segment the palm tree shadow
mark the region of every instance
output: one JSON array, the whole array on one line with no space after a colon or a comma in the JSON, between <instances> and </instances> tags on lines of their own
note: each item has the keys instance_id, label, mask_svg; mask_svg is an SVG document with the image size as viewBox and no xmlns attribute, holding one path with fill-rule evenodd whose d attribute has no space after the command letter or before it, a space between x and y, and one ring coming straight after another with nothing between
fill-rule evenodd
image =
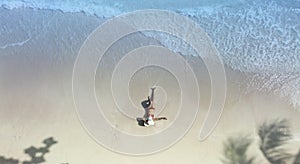
<instances>
[{"instance_id":1,"label":"palm tree shadow","mask_svg":"<svg viewBox=\"0 0 300 164\"><path fill-rule=\"evenodd\" d=\"M265 121L264 123L259 126L258 135L260 141L259 146L259 150L262 154L268 163L273 164L284 164L288 163L295 164L300 164L300 149L296 155L289 153L284 147L292 138L292 133L291 133L289 121L286 119L277 119L270 122ZM222 163L231 164L242 163L249 164L253 163L254 158L252 157L249 158L246 152L251 143L247 138L241 137L239 136L235 138L228 138L224 145L224 149L223 153L225 158L222 161Z\"/></svg>"},{"instance_id":2,"label":"palm tree shadow","mask_svg":"<svg viewBox=\"0 0 300 164\"><path fill-rule=\"evenodd\" d=\"M50 152L50 150L49 150L51 146L57 143L58 142L54 140L53 137L50 137L43 140L43 142L45 146L37 148L38 147L30 146L30 147L25 149L24 152L26 154L29 156L30 156L31 159L27 161L23 161L22 163L17 159L9 158L3 157L5 156L0 156L0 164L38 164L42 163L46 161L44 157L45 155L46 154Z\"/></svg>"},{"instance_id":3,"label":"palm tree shadow","mask_svg":"<svg viewBox=\"0 0 300 164\"><path fill-rule=\"evenodd\" d=\"M5 158L4 156L0 156L0 164L19 164L19 160L11 158Z\"/></svg>"},{"instance_id":4,"label":"palm tree shadow","mask_svg":"<svg viewBox=\"0 0 300 164\"><path fill-rule=\"evenodd\" d=\"M282 163L286 163L291 157L292 159L292 154L288 153L287 152L282 146L288 142L292 137L292 135L289 127L289 123L287 119L281 119L283 120L276 119L278 120L274 120L271 122L266 122L261 125L259 129L258 134L260 138L260 149L262 153L269 162L273 164L273 163L277 163L281 164Z\"/></svg>"},{"instance_id":5,"label":"palm tree shadow","mask_svg":"<svg viewBox=\"0 0 300 164\"><path fill-rule=\"evenodd\" d=\"M250 145L251 145L252 141L252 139L245 135L239 135L237 136L228 138L224 144L223 142L224 146L223 150L224 156L222 160L222 163L227 164L253 164L255 159L255 157L248 157L247 153Z\"/></svg>"}]
</instances>

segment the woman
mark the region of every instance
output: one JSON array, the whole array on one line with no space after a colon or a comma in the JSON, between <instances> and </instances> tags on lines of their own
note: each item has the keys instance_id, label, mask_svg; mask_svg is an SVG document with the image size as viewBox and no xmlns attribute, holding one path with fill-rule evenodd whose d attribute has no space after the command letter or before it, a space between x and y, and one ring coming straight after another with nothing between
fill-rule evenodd
<instances>
[{"instance_id":1,"label":"woman","mask_svg":"<svg viewBox=\"0 0 300 164\"><path fill-rule=\"evenodd\" d=\"M151 90L151 94L150 98L148 95L148 99L144 101L141 102L143 103L141 103L145 110L144 120L145 118L144 126L150 126L154 125L154 121L157 120L163 120L161 119L167 120L167 118L165 117L160 117L156 118L154 115L155 111L154 102L154 93L155 87L152 87Z\"/></svg>"}]
</instances>

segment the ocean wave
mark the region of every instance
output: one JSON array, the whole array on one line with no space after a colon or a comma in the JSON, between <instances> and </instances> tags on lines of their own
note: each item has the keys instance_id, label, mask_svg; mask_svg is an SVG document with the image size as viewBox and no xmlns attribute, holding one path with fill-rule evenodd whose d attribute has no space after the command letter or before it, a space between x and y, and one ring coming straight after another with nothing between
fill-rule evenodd
<instances>
[{"instance_id":1,"label":"ocean wave","mask_svg":"<svg viewBox=\"0 0 300 164\"><path fill-rule=\"evenodd\" d=\"M22 8L26 7L36 9L40 9L59 10L63 12L83 12L89 15L96 15L100 17L111 17L119 15L123 13L137 10L150 9L155 9L170 10L175 11L183 9L190 9L201 6L209 7L214 6L224 6L240 4L243 0L230 0L232 1L216 0L211 1L203 0L193 0L189 1L183 0L173 0L155 1L141 0L137 1L131 0L116 0L112 1L104 0L68 0L64 1L56 0L42 0L44 1L36 0L0 0L0 6L9 9Z\"/></svg>"},{"instance_id":2,"label":"ocean wave","mask_svg":"<svg viewBox=\"0 0 300 164\"><path fill-rule=\"evenodd\" d=\"M206 31L213 41L224 61L224 63L233 69L238 71L254 73L263 72L264 74L285 73L296 73L300 71L300 24L298 20L300 20L300 10L291 8L286 8L273 3L265 3L265 4L258 6L249 5L237 8L227 7L223 7L216 9L202 10L198 9L185 11L184 9L181 13L193 19ZM188 44L181 40L173 36L168 35L155 32L148 32L146 35L157 39L164 45L176 52L179 52L185 55L191 55L196 54Z\"/></svg>"},{"instance_id":3,"label":"ocean wave","mask_svg":"<svg viewBox=\"0 0 300 164\"><path fill-rule=\"evenodd\" d=\"M55 0L45 0L41 1L37 0L3 0L0 2L0 6L7 9L25 8L42 9L55 10L59 10L63 12L83 12L87 14L88 15L96 15L100 17L112 17L118 15L122 13L118 8L118 4L117 3L111 6L107 5L103 2L99 1L95 1L91 0L87 1L73 1L69 0L65 1Z\"/></svg>"}]
</instances>

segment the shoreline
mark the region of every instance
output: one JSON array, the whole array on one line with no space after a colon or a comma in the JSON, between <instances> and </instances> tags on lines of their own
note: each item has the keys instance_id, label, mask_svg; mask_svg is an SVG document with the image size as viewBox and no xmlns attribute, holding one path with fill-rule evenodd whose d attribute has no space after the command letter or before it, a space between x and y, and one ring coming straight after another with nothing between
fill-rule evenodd
<instances>
[{"instance_id":1,"label":"shoreline","mask_svg":"<svg viewBox=\"0 0 300 164\"><path fill-rule=\"evenodd\" d=\"M7 9L0 6L0 12L3 13L4 21L9 20L7 27L12 29L12 33L3 32L3 37L8 39L0 41L0 53L6 56L24 53L21 51L26 51L24 44L28 46L34 46L37 41L38 37L44 37L42 38L52 37L59 42L55 43L53 40L49 40L52 45L57 44L56 47L47 48L47 39L39 43L44 49L39 50L40 54L45 53L42 51L50 51L55 50L55 53L50 56L43 56L38 53L35 54L37 59L45 60L46 58L52 60L61 60L60 64L74 64L74 55L76 56L80 46L88 35L98 26L110 18L99 17L95 15L89 15L83 12L63 12L58 10L46 9L35 9L29 8ZM300 74L296 72L287 72L281 73L265 74L262 72L245 72L235 69L231 66L227 65L229 69L233 71L242 72L248 76L248 83L249 91L258 89L264 92L269 93L273 92L277 96L282 98L290 103L295 109L300 110L300 102L296 100L299 99L299 94L290 92L299 89ZM63 27L60 27L51 25L51 29L47 30L51 22L55 23ZM50 31L54 31L54 32L55 36L40 34L43 33L47 33ZM66 23L55 19L55 17L66 20ZM36 30L33 30L32 24L37 24ZM26 57L21 56L22 60L27 60ZM145 33L141 33L144 37L148 37ZM150 40L155 40L155 38L150 37ZM67 25L66 28L63 28L64 24ZM22 20L21 24L17 20ZM60 37L65 39L60 41ZM55 34L55 30L59 34ZM160 41L156 41L161 45ZM44 22L41 25L40 22ZM24 54L31 55L26 53Z\"/></svg>"}]
</instances>

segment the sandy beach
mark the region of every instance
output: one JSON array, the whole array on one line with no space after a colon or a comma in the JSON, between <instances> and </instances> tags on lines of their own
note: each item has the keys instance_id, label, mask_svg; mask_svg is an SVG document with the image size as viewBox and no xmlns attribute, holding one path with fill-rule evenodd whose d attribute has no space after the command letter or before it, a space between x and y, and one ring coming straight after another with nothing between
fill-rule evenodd
<instances>
[{"instance_id":1,"label":"sandy beach","mask_svg":"<svg viewBox=\"0 0 300 164\"><path fill-rule=\"evenodd\" d=\"M99 25L105 21L101 18L93 16L87 16L83 13L63 13L59 11L24 9L9 10L0 8L1 21L8 22L7 28L12 30L14 37L9 34L1 39L0 52L0 137L0 156L17 159L21 161L30 160L29 156L24 153L24 149L33 146L39 147L45 145L41 142L48 137L53 137L58 143L51 146L50 152L45 155L46 163L53 164L59 163L80 164L117 163L222 163L223 153L223 144L227 137L243 134L251 136L255 142L251 147L249 153L255 155L257 163L268 163L257 149L259 141L257 131L260 124L267 120L287 118L290 122L294 140L289 141L289 149L294 155L298 152L300 145L300 114L299 109L293 107L285 100L271 93L256 90L254 85L250 87L246 84L253 74L236 71L225 65L227 84L227 90L226 101L221 118L212 134L204 142L198 139L199 133L210 104L210 81L207 69L200 58L191 56L184 57L188 62L196 75L201 96L199 107L195 122L185 136L168 149L149 155L135 156L118 153L109 150L98 143L89 135L78 117L73 99L72 86L73 67L80 48L87 36ZM125 117L112 102L109 83L114 67L125 52L143 45L160 45L160 43L139 33L130 35L113 46L105 55L97 70L95 77L95 90L97 98L104 108L112 110L105 110L104 114L114 128L135 135L147 135L156 133L168 128L177 117L174 110L178 110L180 95L180 87L174 76L164 69L156 67L151 67L139 70L131 80L128 88L132 102L139 110L133 109L142 117L144 113L139 101L144 100L149 93L149 88L154 84L158 87L158 108L165 108L157 111L160 116L167 116L169 120L157 122L156 126L149 128L139 126L135 118Z\"/></svg>"}]
</instances>

